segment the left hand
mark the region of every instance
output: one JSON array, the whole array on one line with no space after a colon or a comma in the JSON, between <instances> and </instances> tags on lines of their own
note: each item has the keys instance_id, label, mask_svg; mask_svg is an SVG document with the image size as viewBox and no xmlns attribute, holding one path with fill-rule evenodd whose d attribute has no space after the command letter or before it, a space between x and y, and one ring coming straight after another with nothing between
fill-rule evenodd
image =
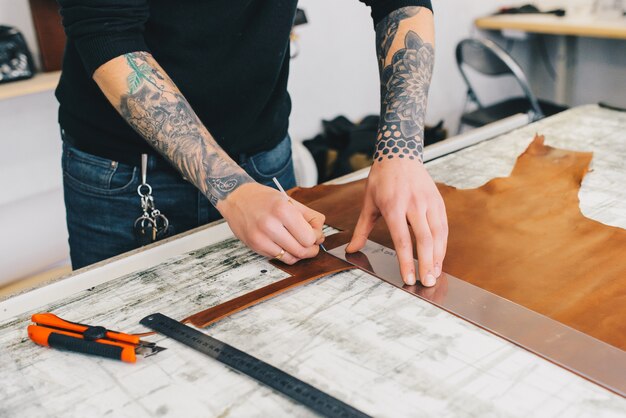
<instances>
[{"instance_id":1,"label":"left hand","mask_svg":"<svg viewBox=\"0 0 626 418\"><path fill-rule=\"evenodd\" d=\"M346 249L348 253L358 252L363 247L377 219L382 215L389 229L397 254L403 279L408 286L416 283L416 275L413 259L413 248L410 231L414 233L416 239L419 276L422 285L429 287L436 285L436 278L441 274L447 246L448 228L446 212L444 202L435 184L422 163L417 160L399 159L376 161L371 169L367 182L363 207L350 243Z\"/></svg>"}]
</instances>

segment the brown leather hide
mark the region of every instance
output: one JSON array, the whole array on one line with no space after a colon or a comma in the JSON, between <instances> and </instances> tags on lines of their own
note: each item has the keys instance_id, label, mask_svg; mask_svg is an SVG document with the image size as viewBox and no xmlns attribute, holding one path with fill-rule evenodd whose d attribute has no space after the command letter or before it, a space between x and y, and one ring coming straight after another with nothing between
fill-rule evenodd
<instances>
[{"instance_id":1,"label":"brown leather hide","mask_svg":"<svg viewBox=\"0 0 626 418\"><path fill-rule=\"evenodd\" d=\"M444 271L457 277L620 348L626 351L626 230L608 226L584 217L579 208L578 191L593 154L556 149L543 144L543 137L538 137L518 159L511 175L505 178L497 178L476 189L461 190L442 184L437 184L446 204L450 229L447 255L444 264ZM311 189L295 189L291 191L292 197L325 214L327 224L345 231L352 231L358 217L365 188L365 180L337 186L318 186ZM393 249L392 242L384 222L380 220L369 238Z\"/></svg>"}]
</instances>

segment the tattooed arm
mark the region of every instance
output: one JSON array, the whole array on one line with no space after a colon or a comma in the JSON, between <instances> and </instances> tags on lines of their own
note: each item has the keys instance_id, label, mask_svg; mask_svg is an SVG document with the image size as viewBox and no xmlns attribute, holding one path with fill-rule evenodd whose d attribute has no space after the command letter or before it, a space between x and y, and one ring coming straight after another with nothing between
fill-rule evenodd
<instances>
[{"instance_id":1,"label":"tattooed arm","mask_svg":"<svg viewBox=\"0 0 626 418\"><path fill-rule=\"evenodd\" d=\"M197 116L181 92L149 53L143 52L133 52L113 59L98 68L94 74L94 79L108 99L128 123L153 147L166 158L191 182L208 197L228 222L235 234L254 250L264 255L272 257L286 251L280 260L292 264L300 259L314 256L322 239L323 215L299 204L289 204L278 191L258 184L223 151Z\"/></svg>"},{"instance_id":2,"label":"tattooed arm","mask_svg":"<svg viewBox=\"0 0 626 418\"><path fill-rule=\"evenodd\" d=\"M377 52L381 84L381 116L373 165L368 180L364 205L348 251L354 252L362 248L377 219L382 215L388 226L397 252L404 283L411 285L416 282L413 260L413 247L410 234L410 229L416 237L420 281L426 286L433 286L441 273L447 242L448 229L444 203L434 183L423 166L423 148L424 128L428 91L434 63L434 32L432 11L421 7L404 7L392 12L376 25Z\"/></svg>"},{"instance_id":3,"label":"tattooed arm","mask_svg":"<svg viewBox=\"0 0 626 418\"><path fill-rule=\"evenodd\" d=\"M198 118L187 101L172 81L149 54L145 52L133 52L118 58L119 64L114 67L122 67L124 77L119 78L120 83L111 83L111 73L119 72L119 68L112 68L106 64L96 71L94 78L103 88L104 92L125 120L158 151L180 170L183 176L195 185L216 205L238 187L253 181L219 146Z\"/></svg>"},{"instance_id":4,"label":"tattooed arm","mask_svg":"<svg viewBox=\"0 0 626 418\"><path fill-rule=\"evenodd\" d=\"M423 160L423 144L424 124L428 92L434 63L434 48L432 42L424 41L418 33L417 21L415 17L421 13L426 14L431 12L420 7L406 7L393 12L377 25L376 31L377 52L381 82L381 123L374 158L380 163L383 159L404 158ZM398 32L401 23L408 28L404 31Z\"/></svg>"}]
</instances>

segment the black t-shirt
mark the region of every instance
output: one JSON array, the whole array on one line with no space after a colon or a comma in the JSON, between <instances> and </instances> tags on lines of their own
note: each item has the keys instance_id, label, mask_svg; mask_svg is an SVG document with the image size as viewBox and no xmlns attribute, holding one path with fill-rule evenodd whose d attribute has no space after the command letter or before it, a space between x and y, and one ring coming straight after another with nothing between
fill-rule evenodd
<instances>
[{"instance_id":1,"label":"black t-shirt","mask_svg":"<svg viewBox=\"0 0 626 418\"><path fill-rule=\"evenodd\" d=\"M286 136L291 105L287 89L289 65L289 36L298 0L59 0L67 39L61 79L55 94L60 104L59 121L70 142L81 150L113 160L135 164L141 153L154 153L146 141L131 128L110 104L91 77L99 66L116 57L133 51L149 51L177 85L207 128L227 153L236 158L241 154L251 154L273 148ZM407 6L425 6L431 8L429 0L360 0L372 7L372 14L375 24L396 8Z\"/></svg>"}]
</instances>

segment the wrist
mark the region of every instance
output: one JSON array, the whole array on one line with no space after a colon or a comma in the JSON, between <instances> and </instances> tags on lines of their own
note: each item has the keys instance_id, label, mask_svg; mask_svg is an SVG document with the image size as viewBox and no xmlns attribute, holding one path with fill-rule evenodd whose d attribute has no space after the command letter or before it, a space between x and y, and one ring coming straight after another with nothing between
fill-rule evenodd
<instances>
[{"instance_id":1,"label":"wrist","mask_svg":"<svg viewBox=\"0 0 626 418\"><path fill-rule=\"evenodd\" d=\"M246 174L248 180L238 185L225 196L213 203L214 196L209 194L209 198L216 208L225 219L232 208L238 207L242 196L244 196L254 189L255 186L259 186L259 184Z\"/></svg>"},{"instance_id":2,"label":"wrist","mask_svg":"<svg viewBox=\"0 0 626 418\"><path fill-rule=\"evenodd\" d=\"M394 123L386 123L380 126L377 137L376 148L373 158L375 164L387 161L402 160L416 161L421 163L423 160L423 130L412 130L409 136L405 135L402 122Z\"/></svg>"},{"instance_id":3,"label":"wrist","mask_svg":"<svg viewBox=\"0 0 626 418\"><path fill-rule=\"evenodd\" d=\"M206 180L206 190L205 194L216 208L220 203L227 200L231 195L237 192L242 187L248 184L255 182L245 171L237 167L239 169L234 172L220 177L208 177Z\"/></svg>"}]
</instances>

